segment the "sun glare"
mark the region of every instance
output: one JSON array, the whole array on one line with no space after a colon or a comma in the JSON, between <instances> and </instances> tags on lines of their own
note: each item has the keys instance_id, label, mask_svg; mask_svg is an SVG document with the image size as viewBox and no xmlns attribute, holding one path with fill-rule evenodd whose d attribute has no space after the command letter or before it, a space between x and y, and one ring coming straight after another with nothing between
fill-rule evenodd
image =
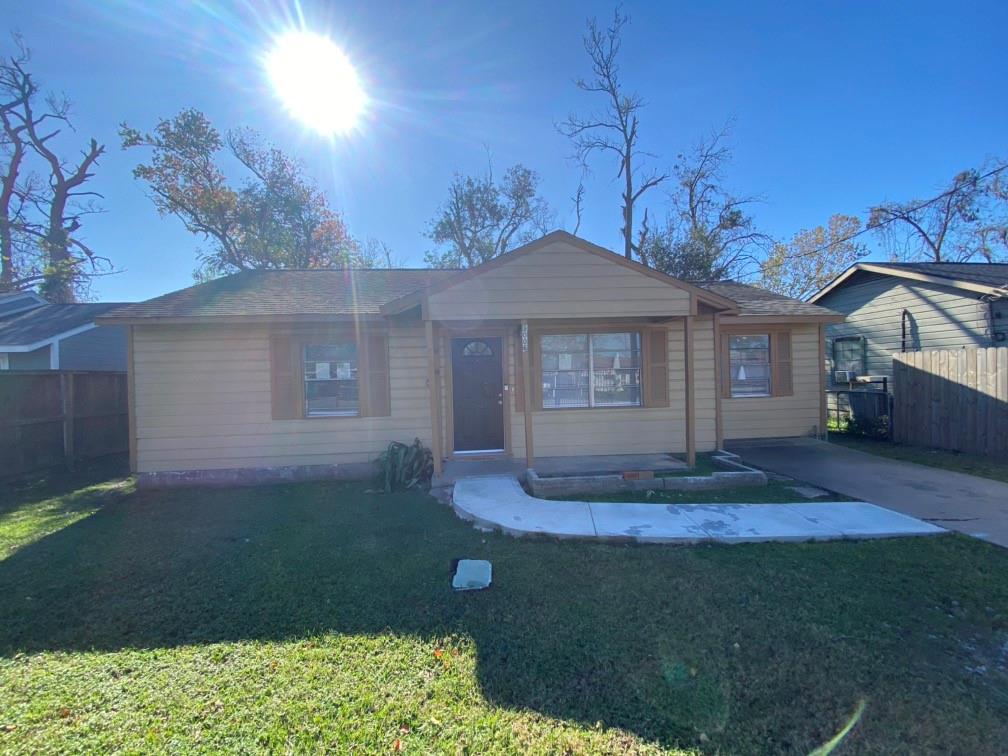
<instances>
[{"instance_id":1,"label":"sun glare","mask_svg":"<svg viewBox=\"0 0 1008 756\"><path fill-rule=\"evenodd\" d=\"M290 31L279 37L267 55L265 64L269 79L277 95L291 116L307 127L321 134L330 135L347 132L355 126L366 106L366 98L356 72L346 55L327 37L312 32Z\"/></svg>"}]
</instances>

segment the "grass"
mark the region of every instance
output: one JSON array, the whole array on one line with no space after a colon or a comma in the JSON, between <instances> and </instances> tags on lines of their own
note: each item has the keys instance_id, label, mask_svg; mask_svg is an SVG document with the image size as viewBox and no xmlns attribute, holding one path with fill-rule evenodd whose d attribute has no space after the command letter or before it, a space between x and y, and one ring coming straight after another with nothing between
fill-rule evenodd
<instances>
[{"instance_id":1,"label":"grass","mask_svg":"<svg viewBox=\"0 0 1008 756\"><path fill-rule=\"evenodd\" d=\"M423 494L369 495L363 486L319 483L248 489L127 492L97 501L68 488L5 508L0 533L10 546L0 562L0 752L213 751L533 753L808 753L840 733L864 701L864 711L842 743L843 752L1002 752L1008 728L1008 551L960 536L885 541L673 547L517 539L477 532ZM495 583L489 591L459 594L449 591L450 560L463 556L493 560ZM61 521L42 515L34 535L21 514L38 509L78 513Z\"/></svg>"},{"instance_id":2,"label":"grass","mask_svg":"<svg viewBox=\"0 0 1008 756\"><path fill-rule=\"evenodd\" d=\"M1000 459L920 447L901 445L886 441L838 433L830 433L829 441L853 449L894 459L1008 482L1008 461Z\"/></svg>"}]
</instances>

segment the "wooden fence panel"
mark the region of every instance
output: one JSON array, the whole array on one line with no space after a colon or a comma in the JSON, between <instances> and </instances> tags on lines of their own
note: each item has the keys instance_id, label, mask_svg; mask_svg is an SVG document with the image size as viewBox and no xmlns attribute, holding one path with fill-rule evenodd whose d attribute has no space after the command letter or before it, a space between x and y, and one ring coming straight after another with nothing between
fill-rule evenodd
<instances>
[{"instance_id":1,"label":"wooden fence panel","mask_svg":"<svg viewBox=\"0 0 1008 756\"><path fill-rule=\"evenodd\" d=\"M900 443L987 455L1008 454L1008 347L896 353L893 358L893 438Z\"/></svg>"},{"instance_id":2,"label":"wooden fence panel","mask_svg":"<svg viewBox=\"0 0 1008 756\"><path fill-rule=\"evenodd\" d=\"M38 371L0 373L0 478L16 476L35 471L62 466L71 467L78 461L125 453L128 449L128 415L126 374L104 372Z\"/></svg>"}]
</instances>

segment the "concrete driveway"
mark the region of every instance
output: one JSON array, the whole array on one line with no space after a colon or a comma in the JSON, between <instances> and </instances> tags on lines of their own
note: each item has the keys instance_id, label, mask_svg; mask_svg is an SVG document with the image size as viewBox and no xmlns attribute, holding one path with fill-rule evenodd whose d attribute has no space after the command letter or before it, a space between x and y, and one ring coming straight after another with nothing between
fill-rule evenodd
<instances>
[{"instance_id":1,"label":"concrete driveway","mask_svg":"<svg viewBox=\"0 0 1008 756\"><path fill-rule=\"evenodd\" d=\"M884 507L1003 546L1008 548L1008 484L988 479L890 459L807 438L794 439L769 439L727 442L728 449L740 455L747 463Z\"/></svg>"}]
</instances>

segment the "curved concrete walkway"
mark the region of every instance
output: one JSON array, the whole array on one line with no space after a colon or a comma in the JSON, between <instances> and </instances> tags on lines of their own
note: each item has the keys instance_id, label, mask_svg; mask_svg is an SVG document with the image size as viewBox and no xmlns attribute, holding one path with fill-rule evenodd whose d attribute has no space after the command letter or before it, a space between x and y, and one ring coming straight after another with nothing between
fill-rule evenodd
<instances>
[{"instance_id":1,"label":"curved concrete walkway","mask_svg":"<svg viewBox=\"0 0 1008 756\"><path fill-rule=\"evenodd\" d=\"M503 530L512 535L540 534L561 537L632 540L650 543L691 543L708 540L732 543L762 541L796 541L873 538L941 534L944 529L866 502L826 502L786 504L718 504L668 505L652 503L608 503L546 500L528 496L513 476L465 477L454 484L453 505L459 516L479 526Z\"/></svg>"}]
</instances>

